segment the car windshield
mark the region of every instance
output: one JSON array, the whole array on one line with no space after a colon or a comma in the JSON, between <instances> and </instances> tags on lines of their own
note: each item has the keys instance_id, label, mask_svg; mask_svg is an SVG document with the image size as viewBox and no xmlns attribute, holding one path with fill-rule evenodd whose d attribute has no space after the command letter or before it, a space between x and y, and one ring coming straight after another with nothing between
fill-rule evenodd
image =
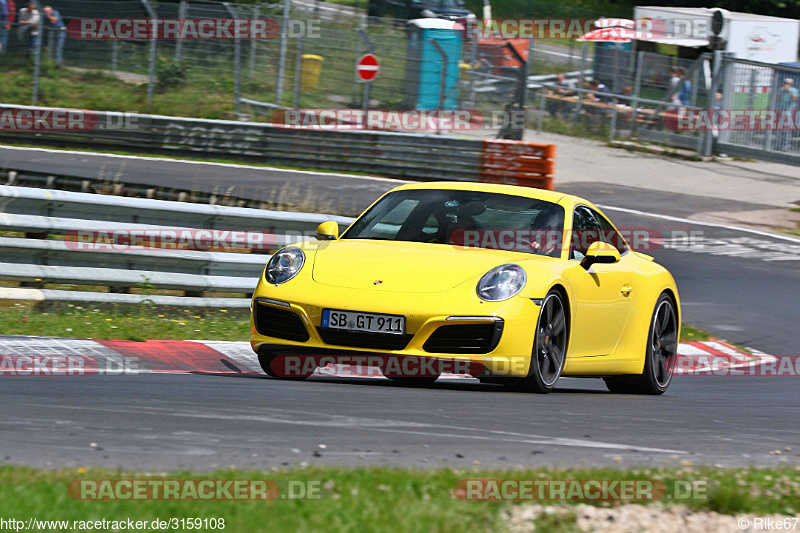
<instances>
[{"instance_id":1,"label":"car windshield","mask_svg":"<svg viewBox=\"0 0 800 533\"><path fill-rule=\"evenodd\" d=\"M418 189L398 191L387 195L371 208L343 235L342 239L362 239L404 241L517 251L559 257L563 235L564 209L560 205L536 199L504 194L459 190Z\"/></svg>"}]
</instances>

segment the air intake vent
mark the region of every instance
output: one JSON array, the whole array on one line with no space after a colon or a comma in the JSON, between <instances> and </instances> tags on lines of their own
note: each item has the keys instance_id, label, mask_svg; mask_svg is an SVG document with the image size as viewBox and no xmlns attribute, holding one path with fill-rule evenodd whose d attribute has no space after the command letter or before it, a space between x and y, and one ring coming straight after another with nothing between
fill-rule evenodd
<instances>
[{"instance_id":1,"label":"air intake vent","mask_svg":"<svg viewBox=\"0 0 800 533\"><path fill-rule=\"evenodd\" d=\"M441 326L435 330L424 344L423 349L428 352L435 353L476 354L489 353L496 347L500 340L502 333L504 322L500 320L493 323L446 325Z\"/></svg>"},{"instance_id":2,"label":"air intake vent","mask_svg":"<svg viewBox=\"0 0 800 533\"><path fill-rule=\"evenodd\" d=\"M257 301L254 306L254 319L256 330L262 335L289 340L304 342L309 340L310 336L301 319L298 315L291 311L260 304Z\"/></svg>"}]
</instances>

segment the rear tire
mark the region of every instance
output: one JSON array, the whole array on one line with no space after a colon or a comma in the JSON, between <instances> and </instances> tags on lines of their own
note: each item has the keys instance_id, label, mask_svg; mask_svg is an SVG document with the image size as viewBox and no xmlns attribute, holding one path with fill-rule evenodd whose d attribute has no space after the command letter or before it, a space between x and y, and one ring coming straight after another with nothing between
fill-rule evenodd
<instances>
[{"instance_id":1,"label":"rear tire","mask_svg":"<svg viewBox=\"0 0 800 533\"><path fill-rule=\"evenodd\" d=\"M528 375L512 386L526 392L545 393L552 391L561 374L564 367L568 342L568 327L565 307L560 293L552 289L545 298L542 304L535 332L530 366Z\"/></svg>"},{"instance_id":2,"label":"rear tire","mask_svg":"<svg viewBox=\"0 0 800 533\"><path fill-rule=\"evenodd\" d=\"M678 327L678 317L674 301L667 293L662 293L656 303L650 323L644 366L642 374L636 375L617 376L604 378L608 389L613 393L660 395L665 392L671 381L677 356L678 341L677 337Z\"/></svg>"}]
</instances>

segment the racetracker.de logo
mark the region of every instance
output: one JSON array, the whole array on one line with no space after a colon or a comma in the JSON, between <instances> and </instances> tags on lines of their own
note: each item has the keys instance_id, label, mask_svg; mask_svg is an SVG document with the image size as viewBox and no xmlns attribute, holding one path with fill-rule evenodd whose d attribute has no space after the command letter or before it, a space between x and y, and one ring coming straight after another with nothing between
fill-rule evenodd
<instances>
[{"instance_id":1,"label":"racetracker.de logo","mask_svg":"<svg viewBox=\"0 0 800 533\"><path fill-rule=\"evenodd\" d=\"M466 131L479 129L484 124L484 117L480 111L467 109L455 110L378 110L342 109L292 109L288 110L276 110L269 120L273 125L290 128L322 130L380 130L420 132L429 131Z\"/></svg>"},{"instance_id":2,"label":"racetracker.de logo","mask_svg":"<svg viewBox=\"0 0 800 533\"><path fill-rule=\"evenodd\" d=\"M658 38L666 38L668 34L667 28L663 21L651 19L640 19L635 21L627 19L608 18L604 19L578 18L539 18L531 19L509 18L495 18L486 20L476 19L460 22L456 28L463 29L465 39L529 39L574 40L591 33L591 41L606 41L615 42L632 39L643 40Z\"/></svg>"},{"instance_id":3,"label":"racetracker.de logo","mask_svg":"<svg viewBox=\"0 0 800 533\"><path fill-rule=\"evenodd\" d=\"M179 228L169 229L130 229L123 228L103 230L70 230L65 236L64 242L68 249L87 251L110 251L132 249L144 247L168 249L205 251L212 250L233 250L270 251L278 246L277 238L274 232L267 230L183 229Z\"/></svg>"},{"instance_id":4,"label":"racetracker.de logo","mask_svg":"<svg viewBox=\"0 0 800 533\"><path fill-rule=\"evenodd\" d=\"M708 482L704 480L671 480L667 481L644 479L579 479L565 480L543 479L464 479L456 482L453 492L456 498L463 500L502 501L526 500L531 501L653 501L665 499L672 500L703 500L707 498Z\"/></svg>"},{"instance_id":5,"label":"racetracker.de logo","mask_svg":"<svg viewBox=\"0 0 800 533\"><path fill-rule=\"evenodd\" d=\"M139 128L138 117L135 113L111 112L98 112L86 110L55 108L7 108L0 110L0 131L85 131L101 129L108 130L133 130Z\"/></svg>"},{"instance_id":6,"label":"racetracker.de logo","mask_svg":"<svg viewBox=\"0 0 800 533\"><path fill-rule=\"evenodd\" d=\"M795 131L800 130L800 110L779 109L757 110L729 109L720 109L716 110L677 110L664 114L665 126L674 131Z\"/></svg>"},{"instance_id":7,"label":"racetracker.de logo","mask_svg":"<svg viewBox=\"0 0 800 533\"><path fill-rule=\"evenodd\" d=\"M351 354L353 355L307 356L281 355L274 358L270 366L273 373L280 377L308 377L318 368L323 369L321 374L325 375L325 368L336 369L335 374L339 377L375 377L375 370L379 370L385 377L433 378L445 374L468 376L477 376L483 374L484 366L480 362L465 360L451 360L426 357L383 355L365 355Z\"/></svg>"},{"instance_id":8,"label":"racetracker.de logo","mask_svg":"<svg viewBox=\"0 0 800 533\"><path fill-rule=\"evenodd\" d=\"M119 500L197 501L226 500L253 501L286 500L319 500L327 495L320 480L282 480L278 481L269 479L78 479L70 481L67 487L67 495L74 500L108 501Z\"/></svg>"},{"instance_id":9,"label":"racetracker.de logo","mask_svg":"<svg viewBox=\"0 0 800 533\"><path fill-rule=\"evenodd\" d=\"M211 18L147 19L75 18L67 24L67 33L72 39L87 40L263 40L274 39L280 35L280 24L273 18L237 18L233 19ZM318 21L308 21L306 25L318 24Z\"/></svg>"},{"instance_id":10,"label":"racetracker.de logo","mask_svg":"<svg viewBox=\"0 0 800 533\"><path fill-rule=\"evenodd\" d=\"M1 109L0 114L0 131L48 131L52 130L69 131L92 130L98 127L98 114L92 111L67 109Z\"/></svg>"}]
</instances>

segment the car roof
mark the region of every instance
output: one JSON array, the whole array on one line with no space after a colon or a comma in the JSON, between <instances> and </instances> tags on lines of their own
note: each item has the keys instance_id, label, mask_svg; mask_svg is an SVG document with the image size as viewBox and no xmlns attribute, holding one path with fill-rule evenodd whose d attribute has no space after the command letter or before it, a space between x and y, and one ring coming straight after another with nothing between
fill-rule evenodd
<instances>
[{"instance_id":1,"label":"car roof","mask_svg":"<svg viewBox=\"0 0 800 533\"><path fill-rule=\"evenodd\" d=\"M457 182L440 181L436 182L426 182L405 184L392 190L438 189L475 191L504 194L538 199L567 206L568 205L583 204L592 205L591 202L577 196L564 193L531 187L518 186L502 184L471 182Z\"/></svg>"}]
</instances>

